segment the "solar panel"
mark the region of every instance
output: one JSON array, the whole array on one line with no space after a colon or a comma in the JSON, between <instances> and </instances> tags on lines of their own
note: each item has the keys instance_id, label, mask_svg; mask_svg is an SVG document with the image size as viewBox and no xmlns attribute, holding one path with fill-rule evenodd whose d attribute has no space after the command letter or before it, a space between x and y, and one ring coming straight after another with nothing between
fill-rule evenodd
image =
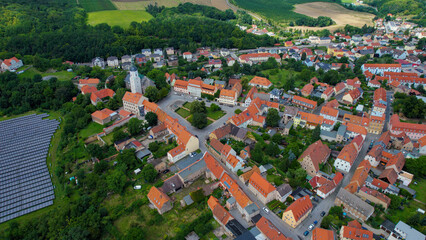
<instances>
[{"instance_id":1,"label":"solar panel","mask_svg":"<svg viewBox=\"0 0 426 240\"><path fill-rule=\"evenodd\" d=\"M53 204L54 194L49 172L46 163L46 159L49 149L51 139L59 124L58 120L44 119L49 115L44 113L39 115L34 114L7 120L0 122L0 163L0 223L1 223Z\"/></svg>"}]
</instances>

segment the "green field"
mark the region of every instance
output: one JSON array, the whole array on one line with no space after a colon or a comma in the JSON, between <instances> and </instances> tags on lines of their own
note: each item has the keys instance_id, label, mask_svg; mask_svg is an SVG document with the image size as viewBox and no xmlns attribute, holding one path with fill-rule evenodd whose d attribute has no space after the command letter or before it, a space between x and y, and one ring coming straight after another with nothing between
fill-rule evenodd
<instances>
[{"instance_id":1,"label":"green field","mask_svg":"<svg viewBox=\"0 0 426 240\"><path fill-rule=\"evenodd\" d=\"M217 120L224 116L225 115L227 114L225 112L221 110L222 111L217 111L213 112L209 111L211 109L209 109L207 114L207 118L208 117L212 119Z\"/></svg>"},{"instance_id":2,"label":"green field","mask_svg":"<svg viewBox=\"0 0 426 240\"><path fill-rule=\"evenodd\" d=\"M313 2L319 2L312 0L290 0L286 1L280 0L233 0L233 3L240 7L248 10L252 12L257 13L267 18L269 18L275 21L286 22L294 20L300 18L304 15L293 12L294 6L295 4L299 4ZM322 2L331 2L323 0Z\"/></svg>"},{"instance_id":3,"label":"green field","mask_svg":"<svg viewBox=\"0 0 426 240\"><path fill-rule=\"evenodd\" d=\"M177 113L184 118L186 118L191 115L190 112L185 109L181 108L180 108L175 112Z\"/></svg>"},{"instance_id":4,"label":"green field","mask_svg":"<svg viewBox=\"0 0 426 240\"><path fill-rule=\"evenodd\" d=\"M32 67L24 72L24 73L19 74L18 76L20 79L27 78L32 78L35 74L39 74L43 77L50 76L55 77L60 81L68 81L77 75L73 72L64 71L52 72L41 72L36 69L37 68Z\"/></svg>"},{"instance_id":5,"label":"green field","mask_svg":"<svg viewBox=\"0 0 426 240\"><path fill-rule=\"evenodd\" d=\"M137 22L148 21L153 17L148 12L141 10L112 10L110 11L106 11L90 12L88 15L88 23L91 25L95 25L103 23L106 23L111 26L119 26L123 28L129 27L130 23L134 21Z\"/></svg>"},{"instance_id":6,"label":"green field","mask_svg":"<svg viewBox=\"0 0 426 240\"><path fill-rule=\"evenodd\" d=\"M107 10L116 10L116 8L114 4L109 0L77 0L80 5L88 12L100 11Z\"/></svg>"},{"instance_id":7,"label":"green field","mask_svg":"<svg viewBox=\"0 0 426 240\"><path fill-rule=\"evenodd\" d=\"M104 127L103 125L93 122L91 122L88 126L80 131L79 136L83 140L95 134L102 132Z\"/></svg>"}]
</instances>

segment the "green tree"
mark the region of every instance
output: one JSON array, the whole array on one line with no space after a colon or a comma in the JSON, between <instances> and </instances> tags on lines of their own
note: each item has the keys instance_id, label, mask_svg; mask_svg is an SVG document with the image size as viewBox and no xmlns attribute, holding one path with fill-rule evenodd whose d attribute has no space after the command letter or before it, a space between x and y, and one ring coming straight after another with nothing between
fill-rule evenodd
<instances>
[{"instance_id":1,"label":"green tree","mask_svg":"<svg viewBox=\"0 0 426 240\"><path fill-rule=\"evenodd\" d=\"M148 112L145 116L145 120L147 121L149 126L156 126L158 122L158 118L157 114L152 112Z\"/></svg>"},{"instance_id":2,"label":"green tree","mask_svg":"<svg viewBox=\"0 0 426 240\"><path fill-rule=\"evenodd\" d=\"M282 139L283 139L282 135L279 133L277 133L273 135L271 139L271 141L279 145L282 143Z\"/></svg>"},{"instance_id":3,"label":"green tree","mask_svg":"<svg viewBox=\"0 0 426 240\"><path fill-rule=\"evenodd\" d=\"M242 111L243 110L237 109L233 112L236 114L240 114Z\"/></svg>"},{"instance_id":4,"label":"green tree","mask_svg":"<svg viewBox=\"0 0 426 240\"><path fill-rule=\"evenodd\" d=\"M156 178L157 174L157 172L152 164L146 164L143 169L142 168L141 174L145 181L149 182L150 183L154 182Z\"/></svg>"},{"instance_id":5,"label":"green tree","mask_svg":"<svg viewBox=\"0 0 426 240\"><path fill-rule=\"evenodd\" d=\"M158 143L159 142L154 141L156 142L153 142L149 143L149 149L151 152L155 152L159 150L160 146Z\"/></svg>"},{"instance_id":6,"label":"green tree","mask_svg":"<svg viewBox=\"0 0 426 240\"><path fill-rule=\"evenodd\" d=\"M190 107L190 111L192 114L199 113L206 113L206 109L205 102L201 101L196 101L192 102Z\"/></svg>"},{"instance_id":7,"label":"green tree","mask_svg":"<svg viewBox=\"0 0 426 240\"><path fill-rule=\"evenodd\" d=\"M118 131L114 131L113 134L113 142L116 142L124 139L128 137L128 134L125 133L121 130L116 130Z\"/></svg>"},{"instance_id":8,"label":"green tree","mask_svg":"<svg viewBox=\"0 0 426 240\"><path fill-rule=\"evenodd\" d=\"M391 200L391 202L389 206L390 208L395 210L399 208L401 206L402 200L399 196L394 195L390 194L388 194L388 196Z\"/></svg>"},{"instance_id":9,"label":"green tree","mask_svg":"<svg viewBox=\"0 0 426 240\"><path fill-rule=\"evenodd\" d=\"M266 125L270 127L277 127L279 123L280 119L280 117L277 110L273 108L269 108L268 111L266 118Z\"/></svg>"},{"instance_id":10,"label":"green tree","mask_svg":"<svg viewBox=\"0 0 426 240\"><path fill-rule=\"evenodd\" d=\"M155 102L159 100L159 91L156 87L152 86L148 86L145 91L145 92L144 96L148 98L150 102Z\"/></svg>"},{"instance_id":11,"label":"green tree","mask_svg":"<svg viewBox=\"0 0 426 240\"><path fill-rule=\"evenodd\" d=\"M220 111L221 109L219 106L213 103L212 103L210 107L210 110L213 112Z\"/></svg>"},{"instance_id":12,"label":"green tree","mask_svg":"<svg viewBox=\"0 0 426 240\"><path fill-rule=\"evenodd\" d=\"M195 112L192 117L192 125L200 129L204 128L207 124L207 115L205 113L199 112Z\"/></svg>"},{"instance_id":13,"label":"green tree","mask_svg":"<svg viewBox=\"0 0 426 240\"><path fill-rule=\"evenodd\" d=\"M280 150L277 144L275 143L271 143L267 145L265 149L266 154L273 157L277 156L280 152Z\"/></svg>"},{"instance_id":14,"label":"green tree","mask_svg":"<svg viewBox=\"0 0 426 240\"><path fill-rule=\"evenodd\" d=\"M316 142L316 141L320 140L320 134L321 132L320 125L317 125L314 129L312 135L312 143Z\"/></svg>"},{"instance_id":15,"label":"green tree","mask_svg":"<svg viewBox=\"0 0 426 240\"><path fill-rule=\"evenodd\" d=\"M142 121L136 118L131 118L128 123L127 125L129 133L133 136L134 136L140 133L143 127L143 125Z\"/></svg>"},{"instance_id":16,"label":"green tree","mask_svg":"<svg viewBox=\"0 0 426 240\"><path fill-rule=\"evenodd\" d=\"M99 159L102 159L104 154L102 147L97 144L90 144L87 146L87 150L92 157L95 157Z\"/></svg>"},{"instance_id":17,"label":"green tree","mask_svg":"<svg viewBox=\"0 0 426 240\"><path fill-rule=\"evenodd\" d=\"M127 179L125 175L121 170L117 168L111 174L107 176L107 183L109 190L113 191L116 193L121 194L123 191L127 181Z\"/></svg>"},{"instance_id":18,"label":"green tree","mask_svg":"<svg viewBox=\"0 0 426 240\"><path fill-rule=\"evenodd\" d=\"M126 240L137 240L144 239L145 235L145 233L142 227L140 226L132 226L127 232L123 239Z\"/></svg>"}]
</instances>

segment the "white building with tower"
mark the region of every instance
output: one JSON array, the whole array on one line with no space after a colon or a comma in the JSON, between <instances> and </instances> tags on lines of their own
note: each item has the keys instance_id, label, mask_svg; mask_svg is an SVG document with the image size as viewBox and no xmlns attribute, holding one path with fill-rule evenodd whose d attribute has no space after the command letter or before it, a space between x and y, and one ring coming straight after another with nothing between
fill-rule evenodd
<instances>
[{"instance_id":1,"label":"white building with tower","mask_svg":"<svg viewBox=\"0 0 426 240\"><path fill-rule=\"evenodd\" d=\"M131 92L134 93L142 93L142 90L141 79L139 76L138 70L137 70L136 66L132 66L130 69L130 84Z\"/></svg>"}]
</instances>

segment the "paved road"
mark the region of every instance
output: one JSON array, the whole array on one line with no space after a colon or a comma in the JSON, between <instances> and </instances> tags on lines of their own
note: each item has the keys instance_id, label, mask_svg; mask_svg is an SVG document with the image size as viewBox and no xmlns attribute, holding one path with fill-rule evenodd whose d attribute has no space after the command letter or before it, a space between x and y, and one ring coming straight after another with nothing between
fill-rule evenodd
<instances>
[{"instance_id":1,"label":"paved road","mask_svg":"<svg viewBox=\"0 0 426 240\"><path fill-rule=\"evenodd\" d=\"M179 123L182 125L193 134L197 136L200 142L200 150L203 152L207 151L207 149L204 144L204 143L208 136L211 132L224 124L231 117L236 114L233 112L237 109L244 110L243 107L235 106L231 106L221 105L220 106L226 113L226 115L214 122L208 126L202 129L195 128L190 123L175 112L173 106L176 103L183 103L187 101L190 102L195 101L195 98L189 95L181 94L182 96L178 95L172 90L169 96L165 98L158 103L158 106L170 116L174 118L178 119ZM219 105L217 102L206 102L206 106L210 106L213 103Z\"/></svg>"}]
</instances>

